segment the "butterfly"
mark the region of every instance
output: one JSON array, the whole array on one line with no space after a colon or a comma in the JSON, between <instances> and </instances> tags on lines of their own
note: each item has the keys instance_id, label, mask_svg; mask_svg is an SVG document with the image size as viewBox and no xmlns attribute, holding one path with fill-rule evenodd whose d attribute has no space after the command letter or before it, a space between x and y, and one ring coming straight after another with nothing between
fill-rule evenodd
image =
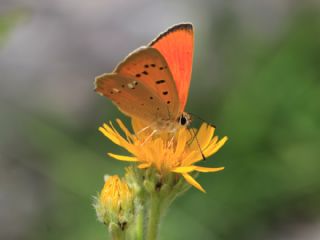
<instances>
[{"instance_id":1,"label":"butterfly","mask_svg":"<svg viewBox=\"0 0 320 240\"><path fill-rule=\"evenodd\" d=\"M187 100L191 78L193 55L194 35L192 23L182 23L173 26L161 34L149 44L147 46L141 47L131 53L121 62L116 67L112 73L105 73L95 78L95 91L113 101L119 110L130 117L138 119L151 128L157 130L173 132L183 126L188 126L191 121L190 115L184 111Z\"/></svg>"}]
</instances>

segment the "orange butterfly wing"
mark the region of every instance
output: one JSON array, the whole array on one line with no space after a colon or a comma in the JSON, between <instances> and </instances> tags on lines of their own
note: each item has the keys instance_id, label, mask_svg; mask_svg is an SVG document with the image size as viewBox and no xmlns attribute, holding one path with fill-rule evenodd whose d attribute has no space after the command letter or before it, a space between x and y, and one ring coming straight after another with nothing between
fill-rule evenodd
<instances>
[{"instance_id":1,"label":"orange butterfly wing","mask_svg":"<svg viewBox=\"0 0 320 240\"><path fill-rule=\"evenodd\" d=\"M192 24L186 23L182 23L174 26L170 28L150 43L149 47L150 46L157 49L163 55L167 62L174 79L178 93L180 102L180 112L183 112L186 104L190 85L192 69L193 53L194 40L193 35L193 29Z\"/></svg>"},{"instance_id":2,"label":"orange butterfly wing","mask_svg":"<svg viewBox=\"0 0 320 240\"><path fill-rule=\"evenodd\" d=\"M103 74L95 78L95 90L102 95L112 100L122 112L131 117L137 118L148 124L150 124L165 120L176 120L178 116L180 107L177 90L172 76L165 60L159 51L153 48L148 47L146 48L141 48L133 52L116 67L113 73Z\"/></svg>"}]
</instances>

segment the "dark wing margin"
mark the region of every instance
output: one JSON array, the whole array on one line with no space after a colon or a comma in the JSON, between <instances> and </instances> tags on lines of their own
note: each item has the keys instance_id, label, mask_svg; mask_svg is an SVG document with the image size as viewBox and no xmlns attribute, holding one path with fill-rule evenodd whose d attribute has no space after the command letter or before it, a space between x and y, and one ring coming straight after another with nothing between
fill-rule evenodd
<instances>
[{"instance_id":1,"label":"dark wing margin","mask_svg":"<svg viewBox=\"0 0 320 240\"><path fill-rule=\"evenodd\" d=\"M150 48L151 47L157 43L160 40L170 34L176 31L182 30L187 31L193 32L193 27L192 23L191 23L185 22L187 23L182 23L174 25L169 28L165 31L163 32L156 38L149 43Z\"/></svg>"}]
</instances>

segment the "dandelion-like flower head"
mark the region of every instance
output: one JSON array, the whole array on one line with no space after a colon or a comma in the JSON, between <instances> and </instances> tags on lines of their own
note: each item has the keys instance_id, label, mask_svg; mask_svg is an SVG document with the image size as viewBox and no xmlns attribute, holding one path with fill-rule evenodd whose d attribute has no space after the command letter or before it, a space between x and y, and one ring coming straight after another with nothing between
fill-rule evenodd
<instances>
[{"instance_id":1,"label":"dandelion-like flower head","mask_svg":"<svg viewBox=\"0 0 320 240\"><path fill-rule=\"evenodd\" d=\"M192 172L216 172L224 169L224 167L211 168L194 165L203 160L203 156L208 157L217 152L224 144L227 140L227 136L220 139L214 135L215 128L205 123L202 124L199 130L182 127L174 133L160 132L152 136L151 129L145 129L143 123L136 119L132 120L133 133L131 133L121 120L117 119L117 122L125 137L118 132L111 122L100 127L99 130L114 143L126 149L133 156L127 156L110 153L108 155L118 160L138 163L138 168L143 169L152 167L156 168L160 175L164 176L171 173L181 174L189 184L204 192L206 192L199 183L192 177Z\"/></svg>"}]
</instances>

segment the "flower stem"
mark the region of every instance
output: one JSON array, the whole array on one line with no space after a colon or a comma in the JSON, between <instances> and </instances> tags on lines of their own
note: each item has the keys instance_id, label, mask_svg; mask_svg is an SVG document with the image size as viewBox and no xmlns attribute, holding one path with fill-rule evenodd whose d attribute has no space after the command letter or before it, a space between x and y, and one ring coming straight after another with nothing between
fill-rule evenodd
<instances>
[{"instance_id":1,"label":"flower stem","mask_svg":"<svg viewBox=\"0 0 320 240\"><path fill-rule=\"evenodd\" d=\"M135 226L136 228L136 238L134 239L139 240L143 240L144 228L144 210L142 207L138 212L137 214Z\"/></svg>"},{"instance_id":2,"label":"flower stem","mask_svg":"<svg viewBox=\"0 0 320 240\"><path fill-rule=\"evenodd\" d=\"M125 230L121 230L118 226L114 227L116 226L111 226L113 227L109 227L109 230L111 235L111 239L114 240L125 240L126 236L125 238Z\"/></svg>"},{"instance_id":3,"label":"flower stem","mask_svg":"<svg viewBox=\"0 0 320 240\"><path fill-rule=\"evenodd\" d=\"M151 197L150 202L149 216L147 228L147 238L145 239L152 240L156 240L157 238L159 227L160 220L161 214L161 203L160 198L157 194L153 194Z\"/></svg>"}]
</instances>

